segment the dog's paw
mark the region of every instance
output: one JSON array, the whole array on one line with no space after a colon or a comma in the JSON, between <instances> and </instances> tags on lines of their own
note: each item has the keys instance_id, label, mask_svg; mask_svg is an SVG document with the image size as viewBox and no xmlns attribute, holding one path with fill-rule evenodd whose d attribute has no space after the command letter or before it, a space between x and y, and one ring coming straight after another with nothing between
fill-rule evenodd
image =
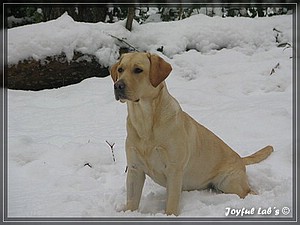
<instances>
[{"instance_id":1,"label":"dog's paw","mask_svg":"<svg viewBox=\"0 0 300 225\"><path fill-rule=\"evenodd\" d=\"M123 213L126 212L132 212L138 210L135 208L133 208L125 204L120 204L115 207L117 212Z\"/></svg>"},{"instance_id":2,"label":"dog's paw","mask_svg":"<svg viewBox=\"0 0 300 225\"><path fill-rule=\"evenodd\" d=\"M165 213L167 216L178 216L179 214L178 210L166 210Z\"/></svg>"},{"instance_id":3,"label":"dog's paw","mask_svg":"<svg viewBox=\"0 0 300 225\"><path fill-rule=\"evenodd\" d=\"M119 204L115 206L116 211L121 213L122 212L126 212L127 210L126 204Z\"/></svg>"}]
</instances>

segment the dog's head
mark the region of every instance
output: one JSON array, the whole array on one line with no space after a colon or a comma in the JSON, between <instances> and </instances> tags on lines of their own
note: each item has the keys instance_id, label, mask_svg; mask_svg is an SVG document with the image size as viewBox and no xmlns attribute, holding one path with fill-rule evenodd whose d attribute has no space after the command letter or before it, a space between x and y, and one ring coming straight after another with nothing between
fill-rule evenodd
<instances>
[{"instance_id":1,"label":"dog's head","mask_svg":"<svg viewBox=\"0 0 300 225\"><path fill-rule=\"evenodd\" d=\"M115 96L116 100L120 100L121 102L130 101L137 102L141 99L146 98L152 98L156 95L158 87L166 78L170 73L172 69L170 64L157 55L148 53L131 53L123 54L118 62L111 67L111 75L114 82L114 88Z\"/></svg>"}]
</instances>

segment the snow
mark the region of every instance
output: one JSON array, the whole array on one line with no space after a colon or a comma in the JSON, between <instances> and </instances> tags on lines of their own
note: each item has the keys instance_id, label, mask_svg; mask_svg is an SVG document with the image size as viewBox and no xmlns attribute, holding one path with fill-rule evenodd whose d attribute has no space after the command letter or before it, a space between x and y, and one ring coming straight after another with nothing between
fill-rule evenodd
<instances>
[{"instance_id":1,"label":"snow","mask_svg":"<svg viewBox=\"0 0 300 225\"><path fill-rule=\"evenodd\" d=\"M119 38L124 38L127 42L132 44L141 51L155 51L162 46L164 46L164 54L170 57L184 52L188 49L195 49L200 52L207 53L213 50L218 50L224 48L243 48L249 55L260 48L267 50L274 47L276 34L273 29L281 31L279 38L281 42L291 42L292 33L292 16L267 17L263 18L234 18L208 17L204 15L196 15L180 21L153 23L148 23L140 25L135 21L133 25L133 31L130 32L125 29L125 21L120 21L113 24L102 23L102 22L92 24L79 22L75 21L66 13L57 19L42 23L13 28L8 31L8 60L9 64L14 64L20 61L31 57L35 59L42 59L50 55L66 54L68 60L72 59L74 51L78 51L87 54L92 54L96 55L103 66L107 66L112 65L119 56L118 49L118 41L109 35L113 35ZM191 29L192 26L198 29Z\"/></svg>"},{"instance_id":2,"label":"snow","mask_svg":"<svg viewBox=\"0 0 300 225\"><path fill-rule=\"evenodd\" d=\"M37 59L64 52L70 60L74 50L96 55L101 63L111 66L118 57L118 42L110 37L107 33L123 38L141 50L155 52L158 47L164 46L165 55L159 54L172 64L173 70L166 81L170 93L178 100L185 111L220 137L242 156L248 155L269 144L274 146L275 152L266 160L258 164L247 167L250 184L259 195L250 195L242 200L235 195L214 193L208 190L183 192L180 205L182 218L189 217L203 218L216 217L225 218L226 208L255 210L253 217L275 216L289 218L293 214L284 215L281 210L284 206L292 209L292 71L292 48L277 48L273 27L280 31L280 41L292 44L292 15L266 18L223 18L198 15L180 21L139 24L135 23L132 33L125 30L123 21L112 24L97 23L93 24L76 22L65 14L58 19L43 23L10 29L8 33L8 59L11 64L30 57ZM8 90L8 144L9 162L8 217L116 217L127 218L136 217L159 218L166 217L164 211L166 191L147 177L139 209L133 212L122 212L126 199L125 174L126 162L124 144L126 135L125 122L127 113L125 105L115 101L113 91L113 83L110 77L87 79L78 84L56 89L35 92L29 91ZM272 207L271 215L262 215L258 212ZM114 145L115 163L110 148L106 141ZM275 72L270 76L273 67Z\"/></svg>"}]
</instances>

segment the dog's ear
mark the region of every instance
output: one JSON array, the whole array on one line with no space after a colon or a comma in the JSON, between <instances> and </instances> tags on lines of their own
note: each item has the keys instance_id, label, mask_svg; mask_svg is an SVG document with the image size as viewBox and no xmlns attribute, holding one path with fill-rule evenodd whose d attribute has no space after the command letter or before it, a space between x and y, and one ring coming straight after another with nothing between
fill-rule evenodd
<instances>
[{"instance_id":1,"label":"dog's ear","mask_svg":"<svg viewBox=\"0 0 300 225\"><path fill-rule=\"evenodd\" d=\"M119 62L118 62L113 65L112 66L110 70L110 74L114 82L116 82L118 78L117 68L119 64Z\"/></svg>"},{"instance_id":2,"label":"dog's ear","mask_svg":"<svg viewBox=\"0 0 300 225\"><path fill-rule=\"evenodd\" d=\"M168 63L163 59L157 55L148 53L148 56L151 64L150 69L150 81L153 86L156 87L163 81L167 78L170 73L172 69L171 65Z\"/></svg>"}]
</instances>

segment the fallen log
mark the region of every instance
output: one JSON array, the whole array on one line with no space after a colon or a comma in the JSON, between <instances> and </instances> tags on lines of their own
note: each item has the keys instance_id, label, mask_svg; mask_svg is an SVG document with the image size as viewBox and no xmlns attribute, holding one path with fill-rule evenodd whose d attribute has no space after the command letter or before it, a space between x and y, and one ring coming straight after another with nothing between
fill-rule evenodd
<instances>
[{"instance_id":1,"label":"fallen log","mask_svg":"<svg viewBox=\"0 0 300 225\"><path fill-rule=\"evenodd\" d=\"M41 60L28 59L21 61L17 64L7 66L5 81L5 87L9 89L28 90L38 91L39 90L57 88L78 83L87 78L94 77L105 77L109 75L108 67L104 67L99 64L96 56L75 52L72 60L68 61L66 55L63 53L59 55L51 56Z\"/></svg>"}]
</instances>

